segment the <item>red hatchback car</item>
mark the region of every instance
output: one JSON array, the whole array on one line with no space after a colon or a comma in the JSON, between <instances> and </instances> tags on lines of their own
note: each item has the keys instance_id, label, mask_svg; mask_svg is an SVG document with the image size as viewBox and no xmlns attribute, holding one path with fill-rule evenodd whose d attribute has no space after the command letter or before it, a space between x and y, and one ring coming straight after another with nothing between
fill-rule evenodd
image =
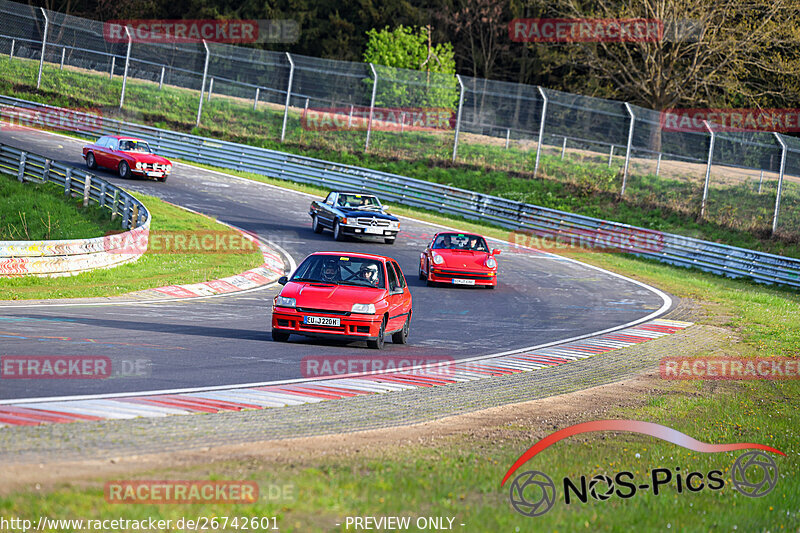
<instances>
[{"instance_id":1,"label":"red hatchback car","mask_svg":"<svg viewBox=\"0 0 800 533\"><path fill-rule=\"evenodd\" d=\"M133 175L155 178L165 182L172 169L172 164L168 159L154 154L146 141L130 137L115 135L102 137L93 144L88 145L83 148L83 156L89 169L101 167L117 171L122 178L129 178Z\"/></svg>"},{"instance_id":2,"label":"red hatchback car","mask_svg":"<svg viewBox=\"0 0 800 533\"><path fill-rule=\"evenodd\" d=\"M391 258L372 254L335 252L318 252L308 256L298 267L290 278L282 277L279 281L284 287L273 303L272 326L272 339L281 342L288 340L291 333L305 336L354 340L365 340L370 348L383 349L385 335L391 334L393 343L406 345L412 316L412 298L404 276L397 262Z\"/></svg>"},{"instance_id":3,"label":"red hatchback car","mask_svg":"<svg viewBox=\"0 0 800 533\"><path fill-rule=\"evenodd\" d=\"M427 280L429 287L440 282L454 285L483 286L495 288L497 284L497 262L494 257L502 252L498 249L490 250L485 239L481 235L450 232L440 232L435 235L424 252L420 254L419 276L420 280Z\"/></svg>"}]
</instances>

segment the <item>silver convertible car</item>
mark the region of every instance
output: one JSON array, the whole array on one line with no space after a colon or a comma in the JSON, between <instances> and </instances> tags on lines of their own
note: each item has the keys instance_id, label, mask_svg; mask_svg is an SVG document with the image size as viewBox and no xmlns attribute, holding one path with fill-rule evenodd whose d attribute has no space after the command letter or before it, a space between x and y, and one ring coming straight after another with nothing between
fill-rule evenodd
<instances>
[{"instance_id":1,"label":"silver convertible car","mask_svg":"<svg viewBox=\"0 0 800 533\"><path fill-rule=\"evenodd\" d=\"M326 228L331 229L335 240L339 241L344 240L346 236L381 239L388 244L393 244L399 231L399 222L398 218L388 213L375 195L352 192L339 192L335 191L329 193L324 201L312 201L309 212L312 219L312 228L315 233L320 233Z\"/></svg>"}]
</instances>

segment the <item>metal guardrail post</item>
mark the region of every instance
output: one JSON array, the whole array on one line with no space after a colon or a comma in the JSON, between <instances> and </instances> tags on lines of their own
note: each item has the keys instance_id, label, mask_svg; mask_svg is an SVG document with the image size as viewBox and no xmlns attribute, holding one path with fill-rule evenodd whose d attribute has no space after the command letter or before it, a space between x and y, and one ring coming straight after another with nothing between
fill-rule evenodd
<instances>
[{"instance_id":1,"label":"metal guardrail post","mask_svg":"<svg viewBox=\"0 0 800 533\"><path fill-rule=\"evenodd\" d=\"M630 117L630 121L628 138L626 150L626 156L623 173L623 178L620 195L624 195L626 187L629 167L632 144L635 121L635 116L629 103L625 102L624 105Z\"/></svg>"},{"instance_id":2,"label":"metal guardrail post","mask_svg":"<svg viewBox=\"0 0 800 533\"><path fill-rule=\"evenodd\" d=\"M205 85L207 77L208 66L210 54L210 51L205 40L202 41L206 53L202 81L200 91L200 95L197 115L196 120L196 127L198 127L200 123L201 115L202 111L203 99L205 89Z\"/></svg>"},{"instance_id":3,"label":"metal guardrail post","mask_svg":"<svg viewBox=\"0 0 800 533\"><path fill-rule=\"evenodd\" d=\"M706 172L705 176L703 193L701 203L700 218L704 218L709 186L710 178L710 173L712 164L715 139L715 133L706 120L702 122L711 135L710 140L707 164Z\"/></svg>"},{"instance_id":4,"label":"metal guardrail post","mask_svg":"<svg viewBox=\"0 0 800 533\"><path fill-rule=\"evenodd\" d=\"M116 188L114 191L114 194L112 202L112 211L111 220L114 221L118 215L119 207L119 201L120 189Z\"/></svg>"},{"instance_id":5,"label":"metal guardrail post","mask_svg":"<svg viewBox=\"0 0 800 533\"><path fill-rule=\"evenodd\" d=\"M106 204L107 186L107 184L104 180L101 185L100 192L99 206L103 208Z\"/></svg>"},{"instance_id":6,"label":"metal guardrail post","mask_svg":"<svg viewBox=\"0 0 800 533\"><path fill-rule=\"evenodd\" d=\"M132 37L129 30L128 26L125 26L125 31L128 39L124 70L122 86L120 98L119 109L121 110L123 107L127 81L131 48L132 44Z\"/></svg>"},{"instance_id":7,"label":"metal guardrail post","mask_svg":"<svg viewBox=\"0 0 800 533\"><path fill-rule=\"evenodd\" d=\"M83 207L87 207L89 202L91 187L91 175L87 174L84 180L83 199Z\"/></svg>"},{"instance_id":8,"label":"metal guardrail post","mask_svg":"<svg viewBox=\"0 0 800 533\"><path fill-rule=\"evenodd\" d=\"M19 182L24 182L24 175L26 166L27 154L24 150L21 154L17 178Z\"/></svg>"},{"instance_id":9,"label":"metal guardrail post","mask_svg":"<svg viewBox=\"0 0 800 533\"><path fill-rule=\"evenodd\" d=\"M47 182L49 180L51 169L52 162L50 159L46 159L45 164L43 169L42 180L43 182Z\"/></svg>"},{"instance_id":10,"label":"metal guardrail post","mask_svg":"<svg viewBox=\"0 0 800 533\"><path fill-rule=\"evenodd\" d=\"M369 117L366 137L365 146L365 151L367 151L369 146L373 120L377 86L378 80L378 75L373 63L369 63L370 68L373 74L373 83L370 106Z\"/></svg>"},{"instance_id":11,"label":"metal guardrail post","mask_svg":"<svg viewBox=\"0 0 800 533\"><path fill-rule=\"evenodd\" d=\"M782 151L779 175L774 212L772 227L772 231L773 235L777 231L779 210L781 201L782 189L785 167L787 152L787 146L779 134L773 131L773 134L782 147Z\"/></svg>"},{"instance_id":12,"label":"metal guardrail post","mask_svg":"<svg viewBox=\"0 0 800 533\"><path fill-rule=\"evenodd\" d=\"M537 177L543 140L545 124L548 99L544 91L541 86L537 86L538 91L542 97L543 101L538 138L535 164L533 176Z\"/></svg>"},{"instance_id":13,"label":"metal guardrail post","mask_svg":"<svg viewBox=\"0 0 800 533\"><path fill-rule=\"evenodd\" d=\"M286 56L290 64L290 69L289 78L287 86L287 93L286 97L283 121L280 142L284 142L286 128L288 117L288 111L290 102L293 80L295 65L292 59L290 54L286 51Z\"/></svg>"},{"instance_id":14,"label":"metal guardrail post","mask_svg":"<svg viewBox=\"0 0 800 533\"><path fill-rule=\"evenodd\" d=\"M37 81L37 89L40 89L42 75L45 52L47 40L47 34L49 27L49 19L44 8L40 8L41 11L45 20L45 23L43 33L41 52Z\"/></svg>"},{"instance_id":15,"label":"metal guardrail post","mask_svg":"<svg viewBox=\"0 0 800 533\"><path fill-rule=\"evenodd\" d=\"M461 121L465 87L461 78L457 73L456 77L460 88L459 93L459 99L456 122L455 129L453 152L452 157L452 161L455 162L457 156L458 142L460 130L460 125Z\"/></svg>"},{"instance_id":16,"label":"metal guardrail post","mask_svg":"<svg viewBox=\"0 0 800 533\"><path fill-rule=\"evenodd\" d=\"M66 170L65 175L64 196L69 196L71 189L72 172L72 168L70 168Z\"/></svg>"},{"instance_id":17,"label":"metal guardrail post","mask_svg":"<svg viewBox=\"0 0 800 533\"><path fill-rule=\"evenodd\" d=\"M165 66L163 66L162 65L161 70L159 85L159 90L162 90L163 86L164 79L165 73Z\"/></svg>"}]
</instances>

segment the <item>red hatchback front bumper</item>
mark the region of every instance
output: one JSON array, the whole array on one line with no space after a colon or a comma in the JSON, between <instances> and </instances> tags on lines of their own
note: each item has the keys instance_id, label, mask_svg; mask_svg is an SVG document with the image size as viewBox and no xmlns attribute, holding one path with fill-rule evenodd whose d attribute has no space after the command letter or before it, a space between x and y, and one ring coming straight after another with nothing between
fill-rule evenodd
<instances>
[{"instance_id":1,"label":"red hatchback front bumper","mask_svg":"<svg viewBox=\"0 0 800 533\"><path fill-rule=\"evenodd\" d=\"M272 317L272 329L286 333L325 338L335 338L353 340L377 340L383 316L377 315L330 312L323 310L314 310L279 307L274 307ZM340 324L336 326L309 324L304 323L304 316L324 317L328 318L339 319Z\"/></svg>"},{"instance_id":2,"label":"red hatchback front bumper","mask_svg":"<svg viewBox=\"0 0 800 533\"><path fill-rule=\"evenodd\" d=\"M428 280L432 282L465 285L492 286L496 286L497 282L496 272L485 270L473 270L455 269L433 266L428 274ZM469 280L460 282L457 280Z\"/></svg>"}]
</instances>

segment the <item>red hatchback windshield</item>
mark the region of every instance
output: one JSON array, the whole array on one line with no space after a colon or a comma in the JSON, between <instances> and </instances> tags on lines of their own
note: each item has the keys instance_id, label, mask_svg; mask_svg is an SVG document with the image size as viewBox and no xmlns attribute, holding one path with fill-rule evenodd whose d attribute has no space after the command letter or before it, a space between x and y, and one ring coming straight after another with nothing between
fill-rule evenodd
<instances>
[{"instance_id":1,"label":"red hatchback windshield","mask_svg":"<svg viewBox=\"0 0 800 533\"><path fill-rule=\"evenodd\" d=\"M330 255L312 255L302 262L292 277L291 281L302 281L361 286L379 288L385 288L385 283L382 262L372 259L346 256Z\"/></svg>"}]
</instances>

